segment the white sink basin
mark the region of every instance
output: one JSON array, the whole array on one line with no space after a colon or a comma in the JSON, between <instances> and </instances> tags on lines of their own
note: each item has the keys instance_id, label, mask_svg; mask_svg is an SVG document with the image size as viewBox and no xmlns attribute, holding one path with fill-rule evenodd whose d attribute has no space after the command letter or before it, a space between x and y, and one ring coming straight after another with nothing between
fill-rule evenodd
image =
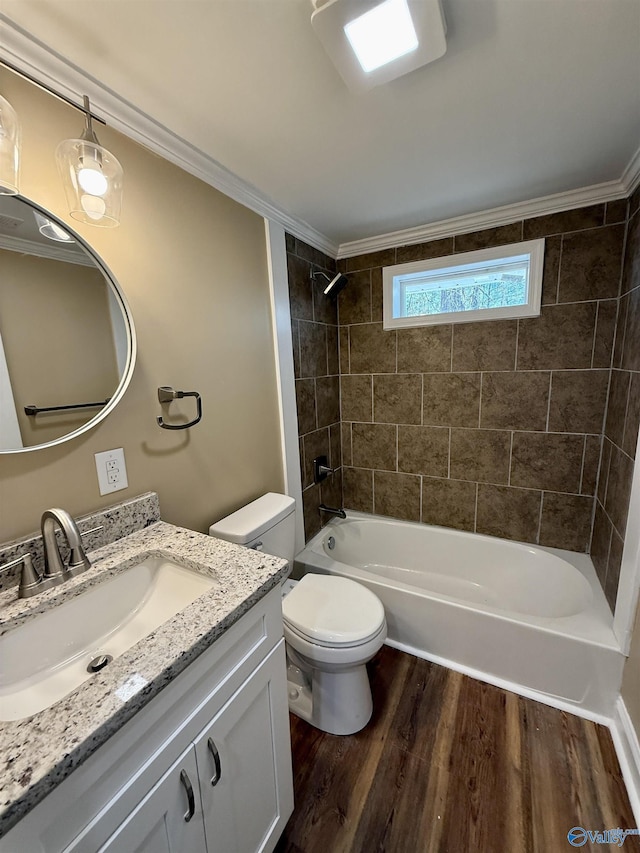
<instances>
[{"instance_id":1,"label":"white sink basin","mask_svg":"<svg viewBox=\"0 0 640 853\"><path fill-rule=\"evenodd\" d=\"M151 557L141 563L34 618L0 638L0 720L7 721L22 719L45 709L61 699L94 675L86 669L91 661L102 655L119 656L215 585L215 580L185 568L165 558Z\"/></svg>"}]
</instances>

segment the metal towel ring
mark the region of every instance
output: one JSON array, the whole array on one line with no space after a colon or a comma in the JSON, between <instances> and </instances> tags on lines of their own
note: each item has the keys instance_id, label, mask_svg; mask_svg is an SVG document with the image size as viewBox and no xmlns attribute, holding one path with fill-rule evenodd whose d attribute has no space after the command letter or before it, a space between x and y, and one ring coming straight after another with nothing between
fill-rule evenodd
<instances>
[{"instance_id":1,"label":"metal towel ring","mask_svg":"<svg viewBox=\"0 0 640 853\"><path fill-rule=\"evenodd\" d=\"M158 388L158 398L160 403L168 403L175 399L180 399L186 397L196 397L197 415L195 419L185 424L177 424L173 425L165 423L161 416L157 416L157 423L161 428L171 430L181 430L190 428L199 423L202 417L202 406L201 397L199 393L195 391L175 391L171 386L162 386Z\"/></svg>"}]
</instances>

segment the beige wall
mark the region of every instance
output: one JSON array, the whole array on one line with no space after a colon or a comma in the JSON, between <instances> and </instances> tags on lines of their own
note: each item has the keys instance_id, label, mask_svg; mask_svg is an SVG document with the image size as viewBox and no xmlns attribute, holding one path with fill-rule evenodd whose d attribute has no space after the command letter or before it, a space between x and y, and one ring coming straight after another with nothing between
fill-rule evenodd
<instances>
[{"instance_id":1,"label":"beige wall","mask_svg":"<svg viewBox=\"0 0 640 853\"><path fill-rule=\"evenodd\" d=\"M96 128L101 142L118 156L126 173L122 223L117 229L102 229L73 222L66 213L62 188L55 168L54 153L58 141L77 135L83 126L81 114L5 70L0 70L0 90L19 112L23 127L22 192L67 222L91 244L116 277L132 309L138 337L138 358L132 383L116 410L99 426L78 439L52 449L0 457L0 542L36 530L43 509L55 505L80 514L151 489L158 491L164 519L204 532L210 522L267 490L282 490L283 482L263 218L106 127ZM178 433L159 429L154 419L160 412L156 388L162 384L202 393L204 420L192 430ZM93 453L124 446L130 488L107 497L99 496ZM192 414L193 399L172 404L171 411Z\"/></svg>"},{"instance_id":2,"label":"beige wall","mask_svg":"<svg viewBox=\"0 0 640 853\"><path fill-rule=\"evenodd\" d=\"M111 397L118 385L118 373L106 282L101 272L95 268L51 259L24 255L14 251L0 250L0 328L23 444L27 447L48 442L77 429L97 414L98 409L39 414L35 417L25 415L24 407L30 405L44 407L103 400Z\"/></svg>"}]
</instances>

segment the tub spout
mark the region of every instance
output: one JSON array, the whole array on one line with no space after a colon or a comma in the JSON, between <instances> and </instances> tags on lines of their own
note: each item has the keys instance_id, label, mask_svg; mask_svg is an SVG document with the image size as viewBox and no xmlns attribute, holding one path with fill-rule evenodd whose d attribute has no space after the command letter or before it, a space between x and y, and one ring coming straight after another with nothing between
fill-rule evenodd
<instances>
[{"instance_id":1,"label":"tub spout","mask_svg":"<svg viewBox=\"0 0 640 853\"><path fill-rule=\"evenodd\" d=\"M327 506L324 504L319 504L319 511L328 513L339 517L342 519L346 519L346 514L343 508L335 508Z\"/></svg>"}]
</instances>

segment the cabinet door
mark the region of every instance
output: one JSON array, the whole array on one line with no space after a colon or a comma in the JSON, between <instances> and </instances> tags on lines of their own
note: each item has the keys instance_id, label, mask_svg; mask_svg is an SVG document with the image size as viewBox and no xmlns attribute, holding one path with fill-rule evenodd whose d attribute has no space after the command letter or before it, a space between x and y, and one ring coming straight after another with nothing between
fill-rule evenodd
<instances>
[{"instance_id":1,"label":"cabinet door","mask_svg":"<svg viewBox=\"0 0 640 853\"><path fill-rule=\"evenodd\" d=\"M206 853L206 847L194 749L191 745L161 778L132 813L100 849L99 853L177 853Z\"/></svg>"},{"instance_id":2,"label":"cabinet door","mask_svg":"<svg viewBox=\"0 0 640 853\"><path fill-rule=\"evenodd\" d=\"M252 853L272 850L293 809L292 775L284 640L271 653L221 710L195 742L208 853Z\"/></svg>"}]
</instances>

